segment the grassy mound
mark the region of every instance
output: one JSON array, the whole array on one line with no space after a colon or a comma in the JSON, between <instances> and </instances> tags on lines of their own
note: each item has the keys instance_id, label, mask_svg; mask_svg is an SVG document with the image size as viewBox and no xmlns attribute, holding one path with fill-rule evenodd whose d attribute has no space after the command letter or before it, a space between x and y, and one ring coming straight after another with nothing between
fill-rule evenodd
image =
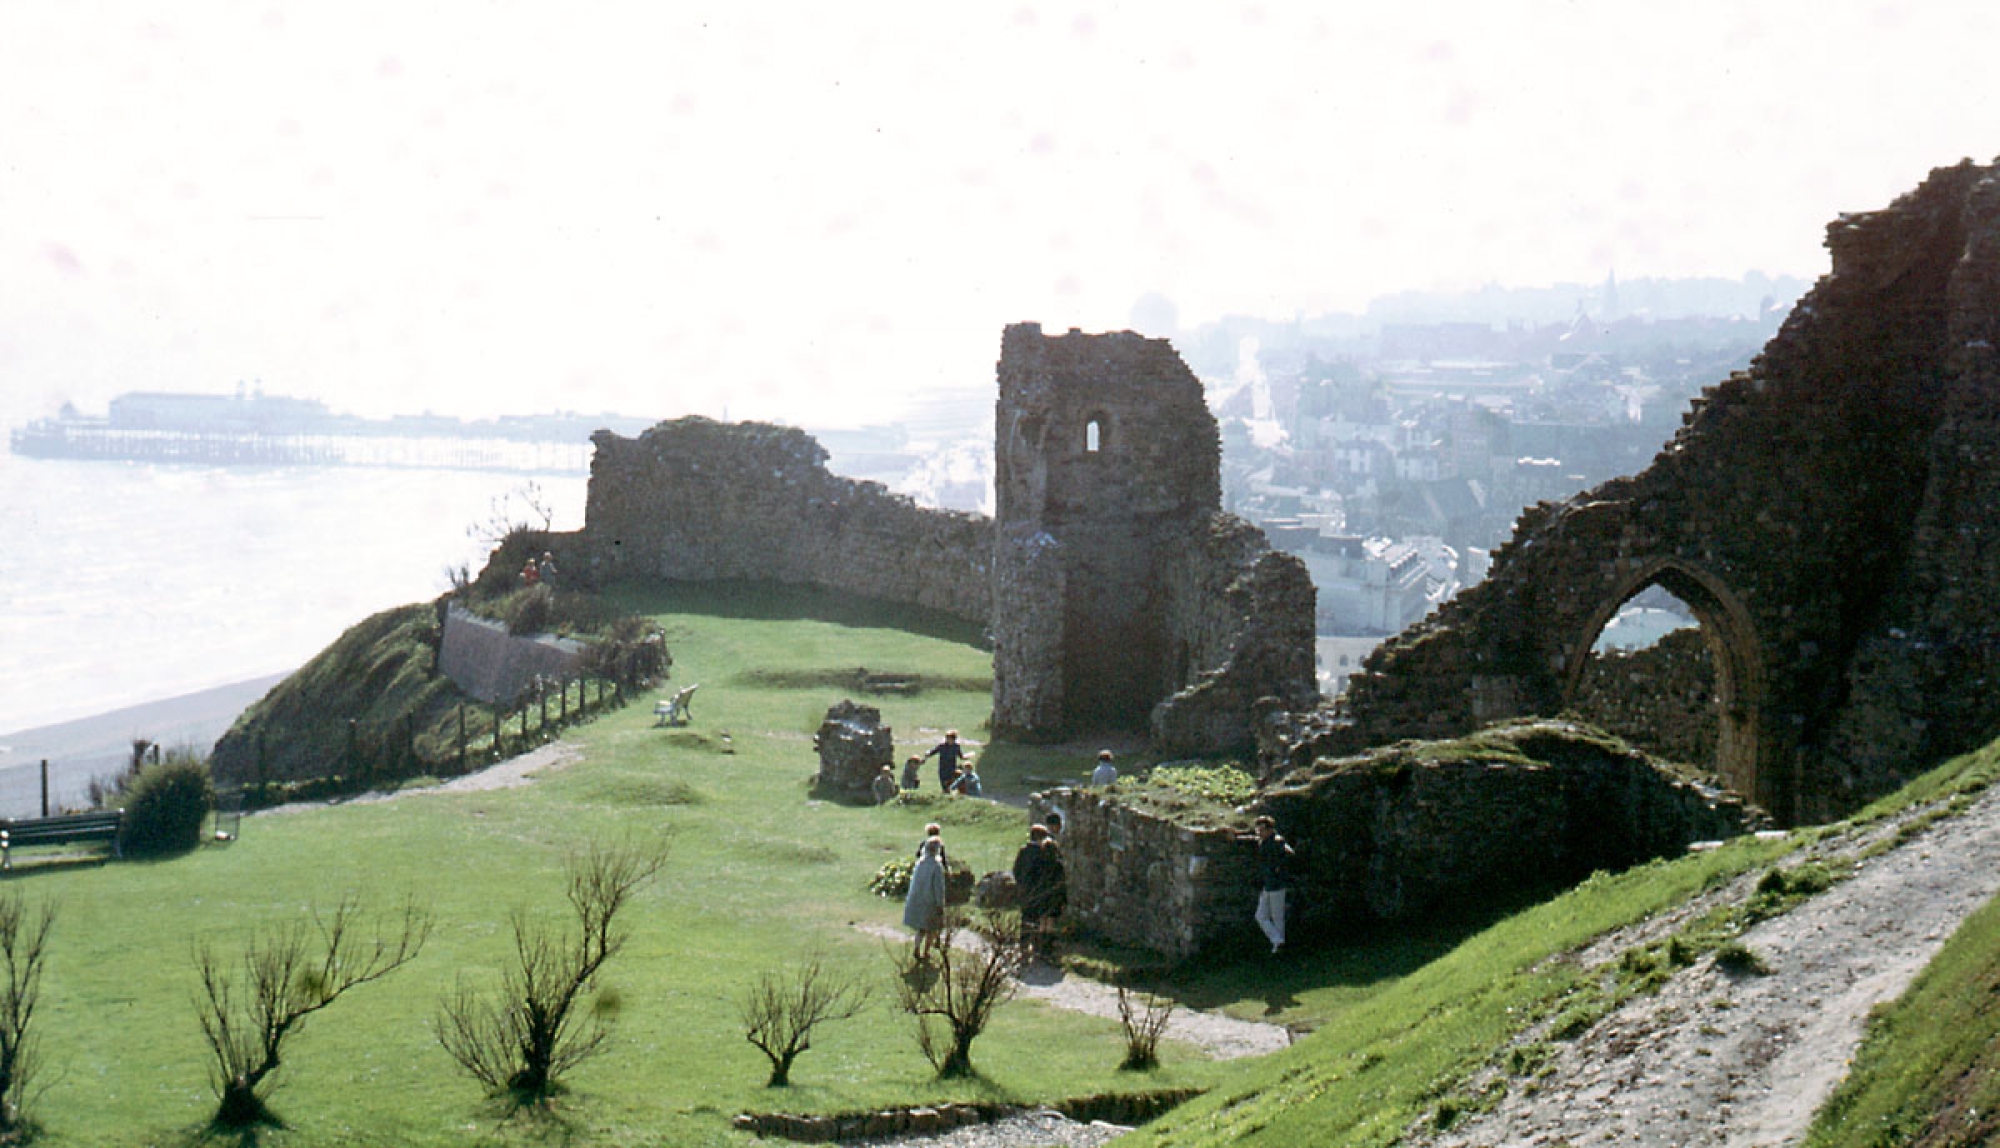
<instances>
[{"instance_id":1,"label":"grassy mound","mask_svg":"<svg viewBox=\"0 0 2000 1148\"><path fill-rule=\"evenodd\" d=\"M417 735L432 743L444 733L446 718L461 697L450 682L434 673L440 630L436 605L427 602L385 610L358 623L243 713L215 747L212 768L219 783L232 786L328 776L353 770L356 756L374 756Z\"/></svg>"}]
</instances>

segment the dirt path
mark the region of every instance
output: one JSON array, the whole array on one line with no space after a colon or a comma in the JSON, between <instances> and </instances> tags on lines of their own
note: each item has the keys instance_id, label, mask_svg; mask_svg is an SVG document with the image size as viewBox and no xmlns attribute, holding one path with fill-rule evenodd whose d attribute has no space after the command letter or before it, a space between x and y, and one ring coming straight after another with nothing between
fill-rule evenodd
<instances>
[{"instance_id":1,"label":"dirt path","mask_svg":"<svg viewBox=\"0 0 2000 1148\"><path fill-rule=\"evenodd\" d=\"M1288 1046L1292 1035L1282 1026L1238 1019L1222 1013L1180 1008L1173 1013L1163 1036L1197 1046L1218 1060L1266 1054ZM1116 988L1038 961L1022 972L1018 996L1072 1011L1115 1020L1118 1016ZM895 926L871 923L856 923L857 930L907 945L911 935ZM955 944L970 948L977 939L961 933Z\"/></svg>"},{"instance_id":2,"label":"dirt path","mask_svg":"<svg viewBox=\"0 0 2000 1148\"><path fill-rule=\"evenodd\" d=\"M1862 863L1855 875L1789 912L1750 929L1740 940L1769 966L1767 974L1730 974L1706 959L1678 975L1658 994L1632 1000L1561 1050L1531 1092L1516 1085L1498 1106L1425 1143L1441 1148L1509 1145L1585 1146L1623 1144L1756 1148L1797 1143L1820 1105L1845 1075L1871 1008L1899 996L1969 913L2000 893L2000 786L1981 795L1962 815L1941 820L1902 845Z\"/></svg>"},{"instance_id":3,"label":"dirt path","mask_svg":"<svg viewBox=\"0 0 2000 1148\"><path fill-rule=\"evenodd\" d=\"M391 801L418 794L479 792L518 787L528 784L537 774L562 768L581 758L581 748L563 741L554 741L475 772L434 785L397 790L392 792L371 792L336 801L324 802L294 802L255 812L248 816L265 817L324 807L331 804L367 804Z\"/></svg>"}]
</instances>

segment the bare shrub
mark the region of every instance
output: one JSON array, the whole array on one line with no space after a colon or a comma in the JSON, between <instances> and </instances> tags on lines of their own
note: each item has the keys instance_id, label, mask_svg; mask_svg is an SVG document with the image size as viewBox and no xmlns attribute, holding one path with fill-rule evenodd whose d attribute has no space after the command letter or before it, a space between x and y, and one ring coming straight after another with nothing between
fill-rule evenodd
<instances>
[{"instance_id":1,"label":"bare shrub","mask_svg":"<svg viewBox=\"0 0 2000 1148\"><path fill-rule=\"evenodd\" d=\"M1119 1066L1121 1070L1138 1071L1151 1069L1158 1065L1157 1045L1175 1010L1175 1003L1172 999L1130 992L1121 984L1117 989L1118 1012L1126 1043L1126 1055Z\"/></svg>"},{"instance_id":2,"label":"bare shrub","mask_svg":"<svg viewBox=\"0 0 2000 1148\"><path fill-rule=\"evenodd\" d=\"M766 1087L788 1087L790 1069L798 1056L809 1049L812 1031L821 1023L852 1018L866 1007L872 996L870 985L827 968L825 954L814 951L783 972L765 971L746 991L738 1006L747 1040L767 1057L772 1068Z\"/></svg>"},{"instance_id":3,"label":"bare shrub","mask_svg":"<svg viewBox=\"0 0 2000 1148\"><path fill-rule=\"evenodd\" d=\"M0 974L6 978L0 985L0 1133L11 1133L21 1127L26 1091L39 1065L39 1040L34 1028L49 940L56 914L53 903L44 902L32 909L17 891L0 896Z\"/></svg>"},{"instance_id":4,"label":"bare shrub","mask_svg":"<svg viewBox=\"0 0 2000 1148\"><path fill-rule=\"evenodd\" d=\"M260 1089L280 1065L285 1044L310 1015L323 1009L351 988L380 979L416 958L432 927L429 913L409 903L396 916L379 922L366 941L356 935L361 914L354 898L346 898L328 915L313 911L310 926L302 921L256 934L242 952L240 966L225 959L206 943L197 946L194 957L201 990L196 1002L200 1023L213 1057L212 1083L219 1100L215 1124L235 1128L274 1121Z\"/></svg>"},{"instance_id":5,"label":"bare shrub","mask_svg":"<svg viewBox=\"0 0 2000 1148\"><path fill-rule=\"evenodd\" d=\"M462 981L454 994L440 1003L438 1040L458 1064L495 1094L510 1093L524 1101L537 1101L554 1091L561 1075L603 1049L616 1008L616 996L596 986L598 971L624 947L629 935L615 923L637 889L661 870L665 857L664 848L623 845L593 845L566 863L567 898L574 915L573 930L556 930L531 921L518 909L511 916L515 963L505 971L497 993L480 993Z\"/></svg>"},{"instance_id":6,"label":"bare shrub","mask_svg":"<svg viewBox=\"0 0 2000 1148\"><path fill-rule=\"evenodd\" d=\"M933 955L923 960L906 950L894 952L900 1008L916 1019L918 1045L941 1079L973 1075L970 1047L987 1026L995 1009L1013 997L1018 988L1017 975L1031 957L1018 914L975 911L970 917L955 909L949 912ZM969 929L974 937L961 942L959 934Z\"/></svg>"}]
</instances>

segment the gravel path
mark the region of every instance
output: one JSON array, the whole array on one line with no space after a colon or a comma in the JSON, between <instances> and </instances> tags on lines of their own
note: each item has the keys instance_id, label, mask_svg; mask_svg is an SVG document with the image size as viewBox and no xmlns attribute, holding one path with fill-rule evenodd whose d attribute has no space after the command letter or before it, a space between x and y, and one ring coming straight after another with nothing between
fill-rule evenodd
<instances>
[{"instance_id":1,"label":"gravel path","mask_svg":"<svg viewBox=\"0 0 2000 1148\"><path fill-rule=\"evenodd\" d=\"M1177 1007L1163 1033L1166 1038L1194 1045L1218 1060L1266 1054L1290 1045L1292 1033L1283 1026L1239 1019L1222 1013ZM1058 966L1038 961L1021 972L1018 998L1037 1000L1055 1007L1114 1020L1118 1018L1117 990L1112 986L1072 974ZM875 923L855 923L858 930L903 944L909 943L910 933L893 926ZM971 949L980 942L969 931L958 934L954 945Z\"/></svg>"},{"instance_id":2,"label":"gravel path","mask_svg":"<svg viewBox=\"0 0 2000 1148\"><path fill-rule=\"evenodd\" d=\"M1680 973L1657 994L1632 1000L1561 1050L1531 1091L1515 1085L1498 1105L1436 1138L1405 1140L1446 1148L1513 1146L1673 1145L1679 1148L1762 1148L1797 1143L1819 1107L1845 1075L1871 1009L1900 995L1967 915L2000 892L2000 787L1993 787L1958 816L1939 821L1903 845L1863 862L1852 877L1777 918L1762 922L1740 939L1769 966L1768 974L1730 974L1707 959ZM1868 840L1851 838L1830 847L1854 852ZM1894 832L1894 825L1874 829L1872 837ZM1721 896L1745 896L1745 884ZM1615 960L1611 944L1599 955Z\"/></svg>"}]
</instances>

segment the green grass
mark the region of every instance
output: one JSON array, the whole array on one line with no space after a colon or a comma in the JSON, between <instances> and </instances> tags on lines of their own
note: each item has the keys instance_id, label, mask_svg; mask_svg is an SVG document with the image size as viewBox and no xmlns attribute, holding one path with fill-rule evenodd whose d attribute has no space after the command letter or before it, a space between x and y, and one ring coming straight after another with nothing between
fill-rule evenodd
<instances>
[{"instance_id":1,"label":"green grass","mask_svg":"<svg viewBox=\"0 0 2000 1148\"><path fill-rule=\"evenodd\" d=\"M1149 967L1145 987L1169 989L1186 1003L1312 1030L1287 1052L1221 1066L1168 1042L1158 1071L1119 1073L1124 1047L1117 1023L1015 1001L974 1048L977 1079L939 1084L915 1047L908 1020L885 1005L818 1033L786 1091L765 1090L766 1063L741 1035L734 1002L753 977L810 949L888 991L887 941L863 930L896 926L901 906L866 891L883 860L908 854L931 819L976 872L1006 867L1024 828L1018 809L930 794L876 809L809 801L813 730L859 669L921 685L862 697L896 730L898 755L926 750L947 727L982 742L990 659L963 623L801 592L704 587L618 597L665 626L676 660L673 688L700 681L692 727L655 729L648 698L569 733L580 760L523 788L298 810L245 819L240 841L164 861L16 869L7 887L60 903L43 1020L47 1072L29 1110L54 1145L499 1145L750 1144L727 1124L736 1111L844 1112L952 1099L1040 1103L1093 1094L1193 1087L1210 1091L1132 1136L1130 1144L1388 1145L1416 1122L1450 1123L1492 1101L1467 1083L1496 1063L1513 1082L1533 1078L1557 1037L1511 1046L1509 1040L1543 1019L1571 1031L1726 939L1737 920L1777 911L1838 873L1803 872L1766 880L1751 903L1623 960L1611 985L1554 956L1737 876L1769 869L1807 836L1749 841L1592 880L1554 899L1396 930L1361 931L1283 962L1214 960L1167 970L1140 954L1090 950L1087 964ZM632 943L606 974L622 1003L611 1049L571 1074L568 1090L545 1112L512 1112L486 1099L434 1041L436 1002L461 976L487 982L507 959L511 910L559 919L562 858L589 840L665 839L668 868L632 905ZM193 1007L192 947L203 939L224 947L354 892L382 910L411 894L431 906L438 924L421 958L389 980L359 988L310 1021L291 1046L272 1105L287 1126L229 1138L204 1131L213 1103ZM1094 749L992 746L979 759L989 792L1020 792L1044 778L1083 779ZM2000 771L2000 750L1945 766L1861 817L1879 820L1908 802L1975 788ZM1994 965L1992 909L1962 936L1969 986ZM1928 1054L1936 1063L1991 1066L1991 1053L1954 1047ZM1853 1100L1850 1110L1879 1125L1877 1101ZM1994 1097L1978 1093L1956 1110L1990 1112ZM1912 1011L1972 1008L1967 994Z\"/></svg>"},{"instance_id":2,"label":"green grass","mask_svg":"<svg viewBox=\"0 0 2000 1148\"><path fill-rule=\"evenodd\" d=\"M1921 1142L1943 1145L1989 1144L2000 1138L2000 899L1971 915L1901 999L1875 1015L1850 1074L1817 1116L1805 1142L1806 1148L1857 1148Z\"/></svg>"},{"instance_id":3,"label":"green grass","mask_svg":"<svg viewBox=\"0 0 2000 1148\"><path fill-rule=\"evenodd\" d=\"M1556 958L1608 930L1644 919L1736 876L1768 868L1810 836L1794 833L1785 839L1744 838L1717 849L1593 878L1553 899L1508 916L1403 976L1300 991L1291 1005L1322 1020L1318 1031L1284 1052L1247 1066L1211 1092L1173 1111L1121 1143L1144 1145L1390 1145L1416 1124L1448 1125L1494 1098L1462 1091L1480 1067L1497 1062L1514 1080L1530 1080L1548 1052L1540 1044L1508 1044L1538 1020L1553 1019L1554 1037L1578 1035L1625 996L1644 991L1703 946L1717 947L1729 925L1775 913L1837 876L1821 870L1762 880L1747 904L1697 923L1684 943L1628 953L1608 982L1584 975L1574 964ZM1871 823L1921 801L1961 801L2000 773L2000 744L1945 764L1899 794L1871 805L1858 820ZM1990 1039L1941 1052L1914 1076L1923 1081L1950 1080L1958 1067L1998 1060ZM1968 926L1973 967L1985 969L1990 988L1996 943L1989 913L1983 934ZM1981 1080L1982 1100L1961 1102L1960 1111L1990 1112L1996 1089L1989 1074ZM1911 1008L1909 1026L1943 1014L1935 1005ZM1902 1140L1863 1138L1838 1143L1891 1144Z\"/></svg>"},{"instance_id":4,"label":"green grass","mask_svg":"<svg viewBox=\"0 0 2000 1148\"><path fill-rule=\"evenodd\" d=\"M452 796L428 794L246 818L238 842L159 862L16 870L9 888L59 902L44 1014L46 1088L30 1102L48 1145L199 1144L213 1103L191 997L193 944L238 945L257 925L292 920L351 891L383 910L410 894L431 906L438 925L419 960L390 979L358 989L309 1021L290 1047L272 1105L288 1126L245 1140L266 1145L747 1144L726 1125L738 1110L833 1112L952 1099L1038 1102L1079 1095L1207 1085L1219 1072L1193 1049L1168 1044L1158 1072L1119 1073L1124 1046L1116 1023L1015 1001L973 1049L979 1079L940 1085L916 1048L908 1019L889 1008L887 942L860 928L899 926L901 905L869 895L866 885L884 859L912 851L928 819L944 822L953 854L980 871L1007 867L1025 824L1021 811L958 798L863 809L807 800L812 732L840 689L762 684L757 671L834 671L861 665L958 685L869 699L896 730L899 751L926 748L942 728L976 729L989 708L990 655L963 641L896 630L866 611L793 609L741 600L716 614L713 590L637 602L668 629L676 656L675 686L701 681L691 729L658 730L644 701L571 732L583 759L524 788ZM668 868L633 904L631 946L607 971L623 1002L612 1049L574 1071L570 1090L547 1114L511 1114L487 1101L434 1041L436 1001L460 977L492 979L509 952L508 913L517 907L558 920L562 857L588 840L657 836L669 841ZM753 976L816 946L836 965L882 983L878 1008L817 1034L788 1091L765 1090L766 1064L737 1027L735 1000Z\"/></svg>"}]
</instances>

